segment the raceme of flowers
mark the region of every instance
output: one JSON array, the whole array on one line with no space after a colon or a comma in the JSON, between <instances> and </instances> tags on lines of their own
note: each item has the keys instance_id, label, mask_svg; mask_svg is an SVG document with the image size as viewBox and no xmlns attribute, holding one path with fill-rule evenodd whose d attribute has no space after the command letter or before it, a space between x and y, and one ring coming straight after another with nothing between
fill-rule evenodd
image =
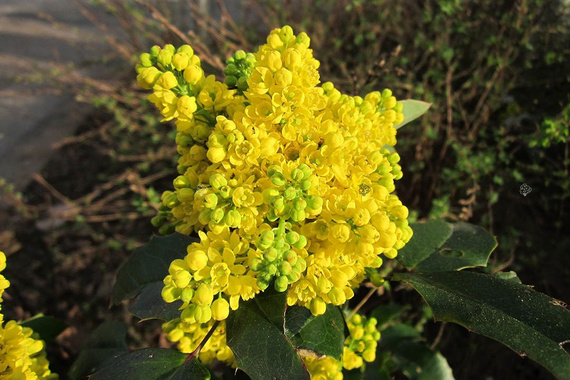
<instances>
[{"instance_id":1,"label":"raceme of flowers","mask_svg":"<svg viewBox=\"0 0 570 380\"><path fill-rule=\"evenodd\" d=\"M171 191L164 192L159 213L152 221L162 234L177 231L184 234L198 233L199 241L188 246L186 258L171 262L162 295L167 302L182 300L181 317L164 326L170 338L185 352L199 345L199 338L214 321L224 321L242 300L249 300L272 285L279 292L287 292L287 304L307 307L315 316L324 313L327 304L341 305L354 296L354 291L372 269L380 267L384 257L393 259L412 235L407 219L408 210L393 193L394 181L402 177L398 154L389 149L396 144L396 124L403 121L402 106L389 90L368 93L365 97L344 95L329 82L319 85L319 63L313 56L309 37L304 33L295 36L291 27L274 29L256 53L237 52L227 62L225 84L205 74L190 45L155 47L140 57L137 80L142 89L153 89L148 98L160 110L164 121L174 120L177 130L176 141L179 153L178 172ZM231 356L223 344L212 343L212 347L223 359Z\"/></svg>"},{"instance_id":2,"label":"raceme of flowers","mask_svg":"<svg viewBox=\"0 0 570 380\"><path fill-rule=\"evenodd\" d=\"M58 379L57 375L51 373L44 348L44 342L33 337L34 331L27 327L22 327L16 322L12 320L5 323L4 316L1 312L1 304L2 300L1 296L6 288L10 286L9 282L4 276L0 274L0 379L13 380L31 380L44 379L53 380ZM6 266L6 257L4 253L0 251L0 271L4 270Z\"/></svg>"}]
</instances>

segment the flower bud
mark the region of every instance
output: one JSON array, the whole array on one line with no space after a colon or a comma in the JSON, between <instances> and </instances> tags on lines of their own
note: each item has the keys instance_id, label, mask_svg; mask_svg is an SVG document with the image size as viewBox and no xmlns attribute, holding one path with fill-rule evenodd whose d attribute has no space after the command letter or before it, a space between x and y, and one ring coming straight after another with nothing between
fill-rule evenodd
<instances>
[{"instance_id":1,"label":"flower bud","mask_svg":"<svg viewBox=\"0 0 570 380\"><path fill-rule=\"evenodd\" d=\"M185 53L181 53L179 52L174 55L172 59L172 63L176 70L181 71L185 70L188 66L189 65L190 57Z\"/></svg>"},{"instance_id":2,"label":"flower bud","mask_svg":"<svg viewBox=\"0 0 570 380\"><path fill-rule=\"evenodd\" d=\"M224 186L227 186L227 181L225 177L221 174L217 173L213 175L212 175L209 180L209 184L215 189L219 189Z\"/></svg>"},{"instance_id":3,"label":"flower bud","mask_svg":"<svg viewBox=\"0 0 570 380\"><path fill-rule=\"evenodd\" d=\"M196 65L192 64L191 63L184 71L183 76L187 83L195 85L204 77L204 74L202 68Z\"/></svg>"},{"instance_id":4,"label":"flower bud","mask_svg":"<svg viewBox=\"0 0 570 380\"><path fill-rule=\"evenodd\" d=\"M218 198L216 194L210 193L205 196L203 200L203 204L205 208L212 209L216 207L218 203Z\"/></svg>"},{"instance_id":5,"label":"flower bud","mask_svg":"<svg viewBox=\"0 0 570 380\"><path fill-rule=\"evenodd\" d=\"M149 67L141 70L141 71L137 77L137 82L141 88L146 89L151 89L154 85L161 75L161 72L155 67Z\"/></svg>"},{"instance_id":6,"label":"flower bud","mask_svg":"<svg viewBox=\"0 0 570 380\"><path fill-rule=\"evenodd\" d=\"M316 316L324 314L326 310L326 304L323 300L319 298L316 298L310 301L310 310L313 315Z\"/></svg>"},{"instance_id":7,"label":"flower bud","mask_svg":"<svg viewBox=\"0 0 570 380\"><path fill-rule=\"evenodd\" d=\"M228 301L223 298L218 298L213 302L211 307L212 317L215 320L219 321L224 320L228 317L229 313L229 305Z\"/></svg>"},{"instance_id":8,"label":"flower bud","mask_svg":"<svg viewBox=\"0 0 570 380\"><path fill-rule=\"evenodd\" d=\"M164 67L171 64L173 56L173 52L165 48L161 50L158 54L157 58L157 62L163 66Z\"/></svg>"},{"instance_id":9,"label":"flower bud","mask_svg":"<svg viewBox=\"0 0 570 380\"><path fill-rule=\"evenodd\" d=\"M283 291L287 290L287 289L289 282L286 276L283 275L276 278L274 285L275 289L279 292L283 292Z\"/></svg>"},{"instance_id":10,"label":"flower bud","mask_svg":"<svg viewBox=\"0 0 570 380\"><path fill-rule=\"evenodd\" d=\"M208 258L205 252L201 250L192 250L186 255L185 260L189 268L194 271L198 271L206 266L208 262Z\"/></svg>"},{"instance_id":11,"label":"flower bud","mask_svg":"<svg viewBox=\"0 0 570 380\"><path fill-rule=\"evenodd\" d=\"M176 78L172 72L168 71L164 73L163 73L157 81L156 84L157 85L165 89L170 89L175 87L179 84Z\"/></svg>"},{"instance_id":12,"label":"flower bud","mask_svg":"<svg viewBox=\"0 0 570 380\"><path fill-rule=\"evenodd\" d=\"M213 299L213 295L212 290L207 284L202 283L198 288L195 293L193 300L194 303L201 306L207 306L211 305Z\"/></svg>"},{"instance_id":13,"label":"flower bud","mask_svg":"<svg viewBox=\"0 0 570 380\"><path fill-rule=\"evenodd\" d=\"M192 288L188 287L186 287L186 288L182 290L180 297L181 300L185 303L186 303L190 302L193 297L194 293L194 291Z\"/></svg>"}]
</instances>

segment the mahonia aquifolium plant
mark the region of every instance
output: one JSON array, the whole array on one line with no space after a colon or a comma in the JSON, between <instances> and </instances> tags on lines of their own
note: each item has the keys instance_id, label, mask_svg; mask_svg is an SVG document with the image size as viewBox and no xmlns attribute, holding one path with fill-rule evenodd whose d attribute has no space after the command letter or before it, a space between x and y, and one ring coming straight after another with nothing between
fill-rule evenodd
<instances>
[{"instance_id":1,"label":"mahonia aquifolium plant","mask_svg":"<svg viewBox=\"0 0 570 380\"><path fill-rule=\"evenodd\" d=\"M295 37L290 26L273 30L256 53L237 52L227 61L225 84L205 74L191 46L156 46L139 58L137 81L142 88L153 90L148 98L159 109L164 121L174 120L177 128L178 172L171 191L163 192L159 214L151 221L164 234L176 231L187 235L197 233L200 241L188 246L186 258L171 262L162 293L165 302L183 301L180 317L162 326L168 337L184 352L192 352L216 321L222 321L198 355L207 364L215 358L235 366L235 359L225 340L225 321L230 311L238 308L241 300L249 300L272 285L278 292L287 292L287 304L306 307L315 315L324 314L327 304L341 305L353 297L356 288L382 265L383 257L392 259L412 236L407 209L394 194L394 181L402 177L399 156L385 147L396 145L396 124L403 121L402 106L388 89L361 97L342 94L329 82L319 85L319 63L313 56L309 38L304 32ZM359 368L364 361L374 361L376 339L380 338L374 320L355 315L348 323L351 333L346 342L343 364L331 358L304 358L315 379L340 379L342 368Z\"/></svg>"},{"instance_id":2,"label":"mahonia aquifolium plant","mask_svg":"<svg viewBox=\"0 0 570 380\"><path fill-rule=\"evenodd\" d=\"M2 301L1 297L3 293L10 285L9 281L0 273L0 379L15 380L31 380L42 379L53 380L58 379L57 375L51 373L44 348L44 341L35 338L33 330L27 327L20 326L17 322L12 320L5 323L3 314L1 311ZM4 270L6 266L6 257L4 253L0 251L0 271Z\"/></svg>"}]
</instances>

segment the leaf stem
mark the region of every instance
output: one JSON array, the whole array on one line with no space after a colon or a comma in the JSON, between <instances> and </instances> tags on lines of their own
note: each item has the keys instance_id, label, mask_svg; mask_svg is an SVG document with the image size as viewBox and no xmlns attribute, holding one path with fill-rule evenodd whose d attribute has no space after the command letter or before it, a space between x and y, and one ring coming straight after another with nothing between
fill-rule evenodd
<instances>
[{"instance_id":1,"label":"leaf stem","mask_svg":"<svg viewBox=\"0 0 570 380\"><path fill-rule=\"evenodd\" d=\"M207 342L214 332L220 323L220 321L215 321L215 322L204 338L192 353L188 354L188 355L185 360L184 363L186 363L193 359L197 357L201 350Z\"/></svg>"}]
</instances>

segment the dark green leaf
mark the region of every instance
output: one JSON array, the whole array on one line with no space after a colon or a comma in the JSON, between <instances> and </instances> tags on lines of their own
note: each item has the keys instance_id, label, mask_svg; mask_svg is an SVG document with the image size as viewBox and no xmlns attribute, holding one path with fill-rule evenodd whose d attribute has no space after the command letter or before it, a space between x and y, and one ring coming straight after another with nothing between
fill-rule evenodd
<instances>
[{"instance_id":1,"label":"dark green leaf","mask_svg":"<svg viewBox=\"0 0 570 380\"><path fill-rule=\"evenodd\" d=\"M570 339L570 313L561 302L553 299L513 280L505 280L492 276L471 272L442 272L438 273L414 274L410 273L394 275L394 279L408 282L419 292L433 310L436 319L460 324L468 329L496 340L506 345L521 355L526 356L536 361L561 378L570 378L570 355L563 347Z\"/></svg>"},{"instance_id":2,"label":"dark green leaf","mask_svg":"<svg viewBox=\"0 0 570 380\"><path fill-rule=\"evenodd\" d=\"M135 296L142 290L145 285L158 281L162 281L168 273L168 268L173 260L183 258L186 254L187 246L196 241L197 239L177 233L176 233L171 235L163 237L156 237L151 238L150 242L144 246L135 249L125 263L119 268L112 298L115 304Z\"/></svg>"},{"instance_id":3,"label":"dark green leaf","mask_svg":"<svg viewBox=\"0 0 570 380\"><path fill-rule=\"evenodd\" d=\"M391 358L392 366L400 369L408 378L424 380L452 380L453 376L452 372L445 358L438 352L434 351L428 347L422 340L420 332L415 328L409 325L401 323L386 328L382 333L378 349L380 351L387 351L391 352Z\"/></svg>"},{"instance_id":4,"label":"dark green leaf","mask_svg":"<svg viewBox=\"0 0 570 380\"><path fill-rule=\"evenodd\" d=\"M67 324L63 321L59 319L50 316L46 316L42 314L37 315L20 323L21 326L31 328L35 333L39 334L40 338L47 343L53 341L61 332L67 328Z\"/></svg>"},{"instance_id":5,"label":"dark green leaf","mask_svg":"<svg viewBox=\"0 0 570 380\"><path fill-rule=\"evenodd\" d=\"M413 100L412 98L407 100L403 100L399 102L403 104L402 112L404 115L404 119L402 123L395 125L395 128L398 129L423 115L431 106L431 104L423 101Z\"/></svg>"},{"instance_id":6,"label":"dark green leaf","mask_svg":"<svg viewBox=\"0 0 570 380\"><path fill-rule=\"evenodd\" d=\"M493 274L497 277L504 280L509 280L514 281L520 284L521 283L522 283L515 271L510 271L508 272L500 272Z\"/></svg>"},{"instance_id":7,"label":"dark green leaf","mask_svg":"<svg viewBox=\"0 0 570 380\"><path fill-rule=\"evenodd\" d=\"M288 308L286 314L285 330L292 343L298 348L313 351L320 355L325 355L340 359L343 351L343 346L345 338L344 331L344 319L342 313L338 307L329 304L324 314L315 317L309 310L304 307L294 306Z\"/></svg>"},{"instance_id":8,"label":"dark green leaf","mask_svg":"<svg viewBox=\"0 0 570 380\"><path fill-rule=\"evenodd\" d=\"M397 319L408 307L406 304L406 306L397 304L388 304L386 305L381 305L377 307L372 311L370 316L376 318L377 322L377 326L380 328L393 321Z\"/></svg>"},{"instance_id":9,"label":"dark green leaf","mask_svg":"<svg viewBox=\"0 0 570 380\"><path fill-rule=\"evenodd\" d=\"M193 359L185 363L175 371L173 375L168 380L209 380L211 377L210 373L206 367L197 359Z\"/></svg>"},{"instance_id":10,"label":"dark green leaf","mask_svg":"<svg viewBox=\"0 0 570 380\"><path fill-rule=\"evenodd\" d=\"M177 301L170 303L165 302L161 295L161 292L164 286L163 281L149 283L143 287L141 292L135 299L129 310L132 313L143 320L156 318L168 321L179 317L180 315L179 307L182 305L182 301Z\"/></svg>"},{"instance_id":11,"label":"dark green leaf","mask_svg":"<svg viewBox=\"0 0 570 380\"><path fill-rule=\"evenodd\" d=\"M473 267L483 267L487 265L488 258L497 245L496 239L481 227L466 223L451 224L440 221L427 221L429 222L412 224L414 235L408 244L399 251L398 260L408 269L415 269L415 271L424 273L457 270Z\"/></svg>"},{"instance_id":12,"label":"dark green leaf","mask_svg":"<svg viewBox=\"0 0 570 380\"><path fill-rule=\"evenodd\" d=\"M129 351L125 340L126 336L127 328L124 323L113 321L109 321L104 323L94 330L84 343L80 353L70 369L68 375L71 380L83 380L89 375L100 369L107 364L114 358Z\"/></svg>"},{"instance_id":13,"label":"dark green leaf","mask_svg":"<svg viewBox=\"0 0 570 380\"><path fill-rule=\"evenodd\" d=\"M239 308L235 311L230 313L226 323L227 343L235 355L238 367L248 374L253 380L280 379L309 379L309 375L302 363L299 356L280 328L270 321L254 299L240 304Z\"/></svg>"},{"instance_id":14,"label":"dark green leaf","mask_svg":"<svg viewBox=\"0 0 570 380\"><path fill-rule=\"evenodd\" d=\"M277 292L272 285L262 293L257 295L254 299L260 309L268 320L273 324L281 331L283 331L284 319L286 303L286 292Z\"/></svg>"},{"instance_id":15,"label":"dark green leaf","mask_svg":"<svg viewBox=\"0 0 570 380\"><path fill-rule=\"evenodd\" d=\"M188 355L178 351L159 348L146 348L118 356L101 369L88 378L91 380L139 380L143 379L162 380L168 380L184 362ZM188 378L188 380L194 379L198 379L202 380L202 378Z\"/></svg>"}]
</instances>

